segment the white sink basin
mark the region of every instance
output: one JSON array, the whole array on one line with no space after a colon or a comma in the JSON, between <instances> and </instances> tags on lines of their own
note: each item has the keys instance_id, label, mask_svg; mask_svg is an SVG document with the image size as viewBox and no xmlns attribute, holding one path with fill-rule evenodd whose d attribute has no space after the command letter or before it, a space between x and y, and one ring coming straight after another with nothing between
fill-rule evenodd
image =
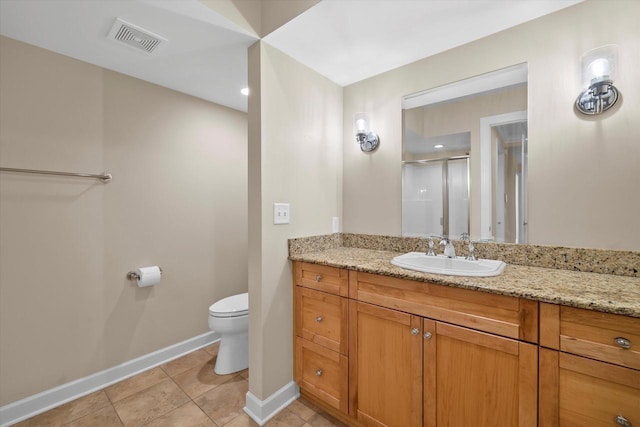
<instances>
[{"instance_id":1,"label":"white sink basin","mask_svg":"<svg viewBox=\"0 0 640 427\"><path fill-rule=\"evenodd\" d=\"M462 276L483 277L496 276L502 273L506 265L503 261L481 259L473 261L467 260L463 257L449 258L443 255L429 256L422 252L411 252L392 258L391 263L396 266L412 270L423 272L447 275Z\"/></svg>"}]
</instances>

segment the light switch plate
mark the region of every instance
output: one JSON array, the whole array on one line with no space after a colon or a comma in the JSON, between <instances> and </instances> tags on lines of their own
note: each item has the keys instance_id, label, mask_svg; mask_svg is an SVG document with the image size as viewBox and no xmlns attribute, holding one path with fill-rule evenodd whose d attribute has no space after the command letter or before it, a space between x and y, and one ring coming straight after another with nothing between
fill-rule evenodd
<instances>
[{"instance_id":1,"label":"light switch plate","mask_svg":"<svg viewBox=\"0 0 640 427\"><path fill-rule=\"evenodd\" d=\"M290 223L290 207L289 203L274 203L274 224L278 225L281 224L286 224Z\"/></svg>"},{"instance_id":2,"label":"light switch plate","mask_svg":"<svg viewBox=\"0 0 640 427\"><path fill-rule=\"evenodd\" d=\"M339 217L332 217L332 233L338 233L340 228L340 224Z\"/></svg>"}]
</instances>

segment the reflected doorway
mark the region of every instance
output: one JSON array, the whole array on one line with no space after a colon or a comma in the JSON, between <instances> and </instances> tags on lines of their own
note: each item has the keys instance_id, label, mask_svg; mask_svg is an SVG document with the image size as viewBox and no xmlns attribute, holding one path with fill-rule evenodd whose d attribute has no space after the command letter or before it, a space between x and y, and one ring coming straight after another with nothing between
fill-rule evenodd
<instances>
[{"instance_id":1,"label":"reflected doorway","mask_svg":"<svg viewBox=\"0 0 640 427\"><path fill-rule=\"evenodd\" d=\"M494 206L492 222L496 242L519 243L527 243L527 237L526 203L527 179L527 121L525 120L491 126L491 130L494 143L492 147L493 167L493 193L492 197Z\"/></svg>"}]
</instances>

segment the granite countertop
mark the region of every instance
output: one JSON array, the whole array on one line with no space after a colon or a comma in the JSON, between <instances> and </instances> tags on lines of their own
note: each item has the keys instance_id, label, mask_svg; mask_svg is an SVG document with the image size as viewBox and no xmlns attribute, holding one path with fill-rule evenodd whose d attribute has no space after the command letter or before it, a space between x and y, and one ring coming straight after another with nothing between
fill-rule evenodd
<instances>
[{"instance_id":1,"label":"granite countertop","mask_svg":"<svg viewBox=\"0 0 640 427\"><path fill-rule=\"evenodd\" d=\"M303 253L290 253L289 259L349 269L358 271L432 283L485 292L518 297L550 303L636 317L640 317L640 278L624 276L508 264L501 275L493 277L470 277L450 276L418 272L394 266L389 261L401 252L366 249L350 247L338 247Z\"/></svg>"}]
</instances>

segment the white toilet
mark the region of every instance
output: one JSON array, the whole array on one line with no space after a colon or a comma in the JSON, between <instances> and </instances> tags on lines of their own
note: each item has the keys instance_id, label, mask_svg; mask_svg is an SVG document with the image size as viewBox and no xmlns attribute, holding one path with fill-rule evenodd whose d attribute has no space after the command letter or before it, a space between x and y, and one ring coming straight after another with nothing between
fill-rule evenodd
<instances>
[{"instance_id":1,"label":"white toilet","mask_svg":"<svg viewBox=\"0 0 640 427\"><path fill-rule=\"evenodd\" d=\"M217 374L222 375L240 371L248 368L248 293L243 293L225 298L216 302L209 307L209 317L208 324L210 329L220 334L221 338L220 344L214 371Z\"/></svg>"}]
</instances>

